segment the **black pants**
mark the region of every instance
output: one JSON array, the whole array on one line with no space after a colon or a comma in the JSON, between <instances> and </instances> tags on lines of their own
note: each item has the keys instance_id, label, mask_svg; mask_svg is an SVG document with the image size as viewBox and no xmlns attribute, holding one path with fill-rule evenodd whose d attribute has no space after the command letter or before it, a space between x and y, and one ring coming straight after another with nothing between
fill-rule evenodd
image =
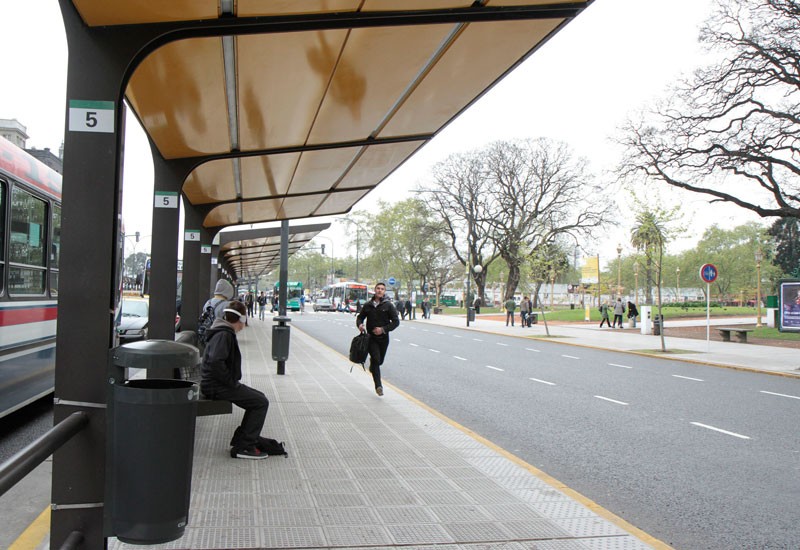
<instances>
[{"instance_id":1,"label":"black pants","mask_svg":"<svg viewBox=\"0 0 800 550\"><path fill-rule=\"evenodd\" d=\"M507 310L506 321L506 326L510 325L509 324L509 319L511 323L511 326L514 326L514 312L509 310Z\"/></svg>"},{"instance_id":2,"label":"black pants","mask_svg":"<svg viewBox=\"0 0 800 550\"><path fill-rule=\"evenodd\" d=\"M612 328L608 317L606 316L601 319L600 328L602 328L604 323L610 328Z\"/></svg>"},{"instance_id":3,"label":"black pants","mask_svg":"<svg viewBox=\"0 0 800 550\"><path fill-rule=\"evenodd\" d=\"M202 391L205 395L212 399L227 400L245 410L241 424L235 431L230 442L231 447L237 449L246 449L255 445L261 433L269 407L269 400L263 393L241 383L237 388L217 388L210 392Z\"/></svg>"},{"instance_id":4,"label":"black pants","mask_svg":"<svg viewBox=\"0 0 800 550\"><path fill-rule=\"evenodd\" d=\"M614 327L619 326L619 328L623 328L623 319L622 314L615 314L613 324Z\"/></svg>"},{"instance_id":5,"label":"black pants","mask_svg":"<svg viewBox=\"0 0 800 550\"><path fill-rule=\"evenodd\" d=\"M388 335L383 335L379 336L371 335L369 342L369 350L370 364L369 369L372 374L374 383L376 389L382 386L380 368L385 358L389 343L389 339Z\"/></svg>"}]
</instances>

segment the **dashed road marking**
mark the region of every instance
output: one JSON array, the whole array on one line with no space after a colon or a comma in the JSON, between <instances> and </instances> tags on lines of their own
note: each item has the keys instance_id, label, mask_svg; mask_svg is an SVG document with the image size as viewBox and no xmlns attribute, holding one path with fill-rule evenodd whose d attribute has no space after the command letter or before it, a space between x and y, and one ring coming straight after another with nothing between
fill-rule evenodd
<instances>
[{"instance_id":1,"label":"dashed road marking","mask_svg":"<svg viewBox=\"0 0 800 550\"><path fill-rule=\"evenodd\" d=\"M482 340L477 338L473 338L473 341L482 342L484 341Z\"/></svg>"},{"instance_id":2,"label":"dashed road marking","mask_svg":"<svg viewBox=\"0 0 800 550\"><path fill-rule=\"evenodd\" d=\"M800 400L800 396L796 396L792 395L777 393L766 391L760 391L760 393L777 396L790 398L792 399L796 399Z\"/></svg>"},{"instance_id":3,"label":"dashed road marking","mask_svg":"<svg viewBox=\"0 0 800 550\"><path fill-rule=\"evenodd\" d=\"M455 359L463 361L467 361L467 359L459 356L453 356Z\"/></svg>"},{"instance_id":4,"label":"dashed road marking","mask_svg":"<svg viewBox=\"0 0 800 550\"><path fill-rule=\"evenodd\" d=\"M701 382L705 381L702 379L695 378L679 375L671 375L674 377L689 380Z\"/></svg>"},{"instance_id":5,"label":"dashed road marking","mask_svg":"<svg viewBox=\"0 0 800 550\"><path fill-rule=\"evenodd\" d=\"M691 422L691 424L700 427L711 430L728 435L742 439L751 439L750 437L718 428L708 425L697 422Z\"/></svg>"},{"instance_id":6,"label":"dashed road marking","mask_svg":"<svg viewBox=\"0 0 800 550\"><path fill-rule=\"evenodd\" d=\"M553 386L554 386L557 384L550 382L534 378L529 378L529 380L539 383L548 385Z\"/></svg>"},{"instance_id":7,"label":"dashed road marking","mask_svg":"<svg viewBox=\"0 0 800 550\"><path fill-rule=\"evenodd\" d=\"M631 369L634 367L619 364L613 363L608 363L609 366L612 366L622 368Z\"/></svg>"},{"instance_id":8,"label":"dashed road marking","mask_svg":"<svg viewBox=\"0 0 800 550\"><path fill-rule=\"evenodd\" d=\"M504 369L495 367L494 366L486 365L486 369L487 368L497 371L504 372Z\"/></svg>"},{"instance_id":9,"label":"dashed road marking","mask_svg":"<svg viewBox=\"0 0 800 550\"><path fill-rule=\"evenodd\" d=\"M629 405L629 403L624 402L609 398L597 395L593 397L603 400L617 404L622 405Z\"/></svg>"},{"instance_id":10,"label":"dashed road marking","mask_svg":"<svg viewBox=\"0 0 800 550\"><path fill-rule=\"evenodd\" d=\"M430 349L429 347L429 351L433 352L434 353L440 353L440 351L435 349Z\"/></svg>"},{"instance_id":11,"label":"dashed road marking","mask_svg":"<svg viewBox=\"0 0 800 550\"><path fill-rule=\"evenodd\" d=\"M507 347L509 346L509 344L498 342L496 342L497 345Z\"/></svg>"},{"instance_id":12,"label":"dashed road marking","mask_svg":"<svg viewBox=\"0 0 800 550\"><path fill-rule=\"evenodd\" d=\"M410 343L410 346L415 347L419 347L418 344L412 343Z\"/></svg>"},{"instance_id":13,"label":"dashed road marking","mask_svg":"<svg viewBox=\"0 0 800 550\"><path fill-rule=\"evenodd\" d=\"M581 358L578 357L569 355L560 355L565 358L576 359L576 360Z\"/></svg>"},{"instance_id":14,"label":"dashed road marking","mask_svg":"<svg viewBox=\"0 0 800 550\"><path fill-rule=\"evenodd\" d=\"M540 352L540 350L531 348L525 348L526 351L536 352Z\"/></svg>"}]
</instances>

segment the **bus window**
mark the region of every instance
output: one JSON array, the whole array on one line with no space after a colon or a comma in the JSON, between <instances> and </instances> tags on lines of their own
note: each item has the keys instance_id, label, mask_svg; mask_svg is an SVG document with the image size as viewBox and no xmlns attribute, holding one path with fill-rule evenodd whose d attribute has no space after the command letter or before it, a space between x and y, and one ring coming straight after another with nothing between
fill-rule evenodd
<instances>
[{"instance_id":1,"label":"bus window","mask_svg":"<svg viewBox=\"0 0 800 550\"><path fill-rule=\"evenodd\" d=\"M57 296L58 292L58 282L60 254L61 208L59 205L54 205L53 210L52 223L53 227L52 236L50 258L50 292L52 296Z\"/></svg>"},{"instance_id":2,"label":"bus window","mask_svg":"<svg viewBox=\"0 0 800 550\"><path fill-rule=\"evenodd\" d=\"M4 181L0 181L0 291L6 290L2 286L5 280L4 276L6 263L5 252L5 247L1 244L5 242L5 221L7 186Z\"/></svg>"},{"instance_id":3,"label":"bus window","mask_svg":"<svg viewBox=\"0 0 800 550\"><path fill-rule=\"evenodd\" d=\"M46 255L45 248L47 232L46 219L47 208L45 202L20 189L16 188L12 191L11 214L11 224L9 244L9 292L13 295L43 295L45 288L45 265Z\"/></svg>"}]
</instances>

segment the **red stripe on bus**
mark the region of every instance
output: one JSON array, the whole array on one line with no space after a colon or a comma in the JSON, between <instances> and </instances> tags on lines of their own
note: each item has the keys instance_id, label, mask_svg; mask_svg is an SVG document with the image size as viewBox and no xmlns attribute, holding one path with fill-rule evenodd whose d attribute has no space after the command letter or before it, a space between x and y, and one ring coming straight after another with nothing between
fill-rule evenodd
<instances>
[{"instance_id":1,"label":"red stripe on bus","mask_svg":"<svg viewBox=\"0 0 800 550\"><path fill-rule=\"evenodd\" d=\"M0 309L0 326L7 326L55 320L57 317L57 307L40 307L36 308Z\"/></svg>"}]
</instances>

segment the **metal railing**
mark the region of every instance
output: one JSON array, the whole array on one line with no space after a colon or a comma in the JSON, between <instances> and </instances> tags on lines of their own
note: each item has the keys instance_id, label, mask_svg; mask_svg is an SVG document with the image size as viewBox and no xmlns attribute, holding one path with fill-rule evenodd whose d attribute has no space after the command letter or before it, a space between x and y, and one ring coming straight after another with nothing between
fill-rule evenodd
<instances>
[{"instance_id":1,"label":"metal railing","mask_svg":"<svg viewBox=\"0 0 800 550\"><path fill-rule=\"evenodd\" d=\"M2 496L29 473L43 462L58 449L84 428L89 423L89 417L87 413L79 411L73 413L40 437L31 443L0 466L0 496Z\"/></svg>"}]
</instances>

